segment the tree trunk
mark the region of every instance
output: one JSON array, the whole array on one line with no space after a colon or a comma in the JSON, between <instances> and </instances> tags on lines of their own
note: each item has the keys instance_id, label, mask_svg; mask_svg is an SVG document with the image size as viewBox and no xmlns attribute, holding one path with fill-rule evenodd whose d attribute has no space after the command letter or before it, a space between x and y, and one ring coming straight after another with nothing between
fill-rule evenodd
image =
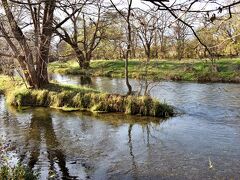
<instances>
[{"instance_id":1,"label":"tree trunk","mask_svg":"<svg viewBox=\"0 0 240 180\"><path fill-rule=\"evenodd\" d=\"M151 45L149 44L145 45L147 46L147 51L146 52L147 58L147 62L150 62L151 54Z\"/></svg>"},{"instance_id":2,"label":"tree trunk","mask_svg":"<svg viewBox=\"0 0 240 180\"><path fill-rule=\"evenodd\" d=\"M128 92L127 95L133 94L132 93L132 87L129 82L128 67L128 63L129 57L131 53L131 49L132 37L131 35L132 31L130 22L131 10L132 0L130 0L130 3L128 9L127 21L128 37L127 51L125 61L125 76L126 84L128 88Z\"/></svg>"},{"instance_id":3,"label":"tree trunk","mask_svg":"<svg viewBox=\"0 0 240 180\"><path fill-rule=\"evenodd\" d=\"M150 62L150 54L148 52L147 57L147 62Z\"/></svg>"},{"instance_id":4,"label":"tree trunk","mask_svg":"<svg viewBox=\"0 0 240 180\"><path fill-rule=\"evenodd\" d=\"M86 57L84 63L84 69L89 69L90 67L90 61L92 57L92 51L91 51L87 53L86 52Z\"/></svg>"},{"instance_id":5,"label":"tree trunk","mask_svg":"<svg viewBox=\"0 0 240 180\"><path fill-rule=\"evenodd\" d=\"M87 53L85 57L84 54L80 49L78 46L79 45L72 45L73 50L74 49L77 59L79 65L81 69L89 69L90 65L91 55L91 53Z\"/></svg>"},{"instance_id":6,"label":"tree trunk","mask_svg":"<svg viewBox=\"0 0 240 180\"><path fill-rule=\"evenodd\" d=\"M37 63L37 75L39 80L38 81L38 86L39 88L44 86L45 85L49 83L48 78L48 74L47 67L49 59L49 49L51 38L51 36L46 37L45 35L44 37L42 37L40 48L39 57Z\"/></svg>"},{"instance_id":7,"label":"tree trunk","mask_svg":"<svg viewBox=\"0 0 240 180\"><path fill-rule=\"evenodd\" d=\"M27 69L25 62L24 64L25 60L25 57L24 56L20 56L16 59L18 59L18 61L23 73L23 77L24 75L23 80L25 77L25 80L29 86L34 87L35 85L34 81L32 81L31 75L30 75L28 70Z\"/></svg>"},{"instance_id":8,"label":"tree trunk","mask_svg":"<svg viewBox=\"0 0 240 180\"><path fill-rule=\"evenodd\" d=\"M84 69L84 65L85 59L83 52L79 49L78 45L72 45L73 50L74 49L77 59L79 66L81 69Z\"/></svg>"},{"instance_id":9,"label":"tree trunk","mask_svg":"<svg viewBox=\"0 0 240 180\"><path fill-rule=\"evenodd\" d=\"M49 52L52 34L53 34L53 26L52 28L53 21L53 17L55 6L56 1L54 0L50 0L45 2L45 6L43 18L43 25L41 37L40 41L39 56L37 64L37 75L39 79L38 86L39 87L41 87L49 83L48 78L48 74L47 67L49 60Z\"/></svg>"},{"instance_id":10,"label":"tree trunk","mask_svg":"<svg viewBox=\"0 0 240 180\"><path fill-rule=\"evenodd\" d=\"M34 88L40 88L45 85L49 83L48 78L48 73L47 68L49 53L51 39L53 31L52 22L53 24L53 17L55 6L56 1L54 0L45 1L45 4L42 23L42 31L41 31L39 47L37 43L38 41L38 37L35 37L35 46L40 48L38 54L37 52L35 58L36 62L36 66L35 68L33 53L21 28L19 27L17 22L14 17L7 0L2 0L2 4L6 14L10 27L15 39L16 39L20 46L21 51L14 47L11 42L7 42L15 53L20 52L16 56L20 65L28 85ZM37 31L38 31L37 27L40 27L39 20L37 25L35 21L35 35L38 35Z\"/></svg>"},{"instance_id":11,"label":"tree trunk","mask_svg":"<svg viewBox=\"0 0 240 180\"><path fill-rule=\"evenodd\" d=\"M87 59L85 62L84 60L83 69L85 69L86 70L90 68L90 60L88 61Z\"/></svg>"},{"instance_id":12,"label":"tree trunk","mask_svg":"<svg viewBox=\"0 0 240 180\"><path fill-rule=\"evenodd\" d=\"M24 56L20 56L19 54L18 58L17 58L21 66L26 79L29 85L35 87L33 88L38 88L38 80L35 68L34 69L33 56L32 52L22 31L18 25L10 9L10 7L7 0L2 0L3 7L5 11L11 30L15 38L18 42L24 54Z\"/></svg>"},{"instance_id":13,"label":"tree trunk","mask_svg":"<svg viewBox=\"0 0 240 180\"><path fill-rule=\"evenodd\" d=\"M128 73L128 58L126 58L125 61L125 78L126 84L128 88L128 92L127 95L133 94L132 93L132 88L129 82Z\"/></svg>"}]
</instances>

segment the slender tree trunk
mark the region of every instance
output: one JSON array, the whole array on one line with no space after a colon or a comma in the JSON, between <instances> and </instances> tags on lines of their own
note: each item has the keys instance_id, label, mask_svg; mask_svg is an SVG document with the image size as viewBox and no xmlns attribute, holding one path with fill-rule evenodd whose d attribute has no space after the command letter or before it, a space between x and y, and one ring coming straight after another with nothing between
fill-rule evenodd
<instances>
[{"instance_id":1,"label":"slender tree trunk","mask_svg":"<svg viewBox=\"0 0 240 180\"><path fill-rule=\"evenodd\" d=\"M146 49L147 47L146 51L147 49L146 53L147 57L147 63L150 62L151 54L151 45L149 44L145 45L147 46Z\"/></svg>"},{"instance_id":2,"label":"slender tree trunk","mask_svg":"<svg viewBox=\"0 0 240 180\"><path fill-rule=\"evenodd\" d=\"M154 58L158 58L158 45L157 41L158 35L157 37L157 32L155 29L154 38L154 51L153 56Z\"/></svg>"},{"instance_id":3,"label":"slender tree trunk","mask_svg":"<svg viewBox=\"0 0 240 180\"><path fill-rule=\"evenodd\" d=\"M130 62L128 62L130 54L131 54L131 42L132 44L131 29L130 19L131 13L131 8L132 0L131 0L128 8L127 23L128 34L128 38L127 51L125 61L125 76L126 84L128 88L128 92L127 95L133 94L132 93L132 87L129 82L129 78L128 63Z\"/></svg>"},{"instance_id":4,"label":"slender tree trunk","mask_svg":"<svg viewBox=\"0 0 240 180\"><path fill-rule=\"evenodd\" d=\"M128 75L129 77L128 72L129 74L128 69L128 58L126 58L125 61L125 76L126 84L128 88L128 92L127 95L133 94L132 93L132 88L129 82L129 78Z\"/></svg>"},{"instance_id":5,"label":"slender tree trunk","mask_svg":"<svg viewBox=\"0 0 240 180\"><path fill-rule=\"evenodd\" d=\"M131 57L132 59L136 58L136 42L135 44L136 40L136 34L134 31L132 40L133 44L132 42L131 53Z\"/></svg>"}]
</instances>

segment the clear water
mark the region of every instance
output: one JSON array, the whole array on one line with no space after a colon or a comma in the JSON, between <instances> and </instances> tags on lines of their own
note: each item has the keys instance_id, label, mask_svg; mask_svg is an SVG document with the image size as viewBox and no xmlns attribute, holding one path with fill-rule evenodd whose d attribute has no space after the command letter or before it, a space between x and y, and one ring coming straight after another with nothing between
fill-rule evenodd
<instances>
[{"instance_id":1,"label":"clear water","mask_svg":"<svg viewBox=\"0 0 240 180\"><path fill-rule=\"evenodd\" d=\"M21 161L27 164L40 174L41 180L51 176L56 179L183 179L240 179L240 84L202 84L190 83L160 82L152 91L153 96L177 107L184 114L165 120L154 118L146 118L135 116L127 116L120 114L108 114L96 115L88 113L65 113L45 108L40 108L18 111L5 105L4 96L0 97L0 134L5 141L10 141L14 148L15 156ZM98 78L91 78L91 86L107 92L122 93L126 92L125 84L123 79ZM74 76L67 76L53 75L53 79L63 83L76 84L84 84L81 78ZM138 83L132 79L131 83L136 87ZM213 167L209 169L209 158Z\"/></svg>"}]
</instances>

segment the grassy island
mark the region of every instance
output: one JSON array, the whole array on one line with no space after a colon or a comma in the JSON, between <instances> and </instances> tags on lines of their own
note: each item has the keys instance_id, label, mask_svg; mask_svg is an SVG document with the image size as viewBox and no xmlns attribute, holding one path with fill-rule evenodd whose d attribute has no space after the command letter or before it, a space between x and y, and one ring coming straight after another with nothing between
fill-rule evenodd
<instances>
[{"instance_id":1,"label":"grassy island","mask_svg":"<svg viewBox=\"0 0 240 180\"><path fill-rule=\"evenodd\" d=\"M23 107L27 106L34 107L49 107L59 109L66 111L79 111L104 112L119 112L132 115L138 115L158 117L165 117L172 116L174 112L172 107L164 103L160 103L159 101L147 96L125 96L117 94L109 94L97 91L97 90L80 86L74 86L62 85L54 83L51 83L43 89L35 90L27 89L21 81L19 80L12 81L11 79L6 76L0 76L0 91L6 95L7 102L12 105L16 107Z\"/></svg>"},{"instance_id":2,"label":"grassy island","mask_svg":"<svg viewBox=\"0 0 240 180\"><path fill-rule=\"evenodd\" d=\"M187 59L189 60L151 60L148 67L148 79L161 80L188 81L207 82L227 82L240 83L240 59L220 59L215 61L214 67L214 71L210 60L207 61L203 60ZM91 67L88 72L81 71L77 62L73 60L65 62L56 62L49 64L49 70L54 73L67 74L74 75L87 73L93 76L124 77L124 60L95 60L91 61ZM144 70L143 61L139 60L129 60L129 78L137 78L144 74Z\"/></svg>"}]
</instances>

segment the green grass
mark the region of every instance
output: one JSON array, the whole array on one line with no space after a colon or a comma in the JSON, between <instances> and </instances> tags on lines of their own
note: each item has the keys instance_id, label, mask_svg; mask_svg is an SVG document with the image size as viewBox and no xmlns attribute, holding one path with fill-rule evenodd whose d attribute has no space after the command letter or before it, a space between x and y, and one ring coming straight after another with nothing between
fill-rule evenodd
<instances>
[{"instance_id":1,"label":"green grass","mask_svg":"<svg viewBox=\"0 0 240 180\"><path fill-rule=\"evenodd\" d=\"M27 167L20 164L17 165L13 167L9 167L11 166L5 165L0 167L0 179L7 180L37 180L39 175L35 173Z\"/></svg>"},{"instance_id":2,"label":"green grass","mask_svg":"<svg viewBox=\"0 0 240 180\"><path fill-rule=\"evenodd\" d=\"M189 59L180 61L176 60L152 60L149 65L148 70L148 78L158 80L194 81L207 82L240 82L240 59L221 59L216 61L217 71L212 71L211 61ZM120 77L124 77L124 60L92 60L91 63L91 69L84 73L89 73L95 76ZM84 72L79 69L78 63L73 60L64 63L58 62L51 63L49 66L49 71L62 74L83 74ZM143 61L137 60L129 60L129 78L138 78L143 75L144 71Z\"/></svg>"},{"instance_id":3,"label":"green grass","mask_svg":"<svg viewBox=\"0 0 240 180\"><path fill-rule=\"evenodd\" d=\"M21 84L22 85L23 85L22 81L21 83L19 79L16 79L16 81L12 81L12 80L9 76L3 75L0 74L0 94L4 94L2 93L7 92L13 89L13 87L18 86Z\"/></svg>"},{"instance_id":4,"label":"green grass","mask_svg":"<svg viewBox=\"0 0 240 180\"><path fill-rule=\"evenodd\" d=\"M79 74L85 75L85 72L81 70L80 69L78 63L75 61L68 61L66 62L54 62L49 64L48 69L50 72L64 74L81 75Z\"/></svg>"},{"instance_id":5,"label":"green grass","mask_svg":"<svg viewBox=\"0 0 240 180\"><path fill-rule=\"evenodd\" d=\"M173 107L172 107L164 103L160 103L159 101L147 96L126 96L115 94L109 94L97 91L97 90L76 85L70 86L52 83L42 89L35 90L27 89L20 80L11 81L7 76L0 76L0 84L2 84L2 91L6 94L7 103L19 108L26 107L49 107L59 109L70 112L71 111L84 110L94 112L119 112L132 115L138 115L158 117L166 117L174 115Z\"/></svg>"},{"instance_id":6,"label":"green grass","mask_svg":"<svg viewBox=\"0 0 240 180\"><path fill-rule=\"evenodd\" d=\"M14 157L9 156L9 152L13 151L14 148L12 146L10 141L7 142L2 140L0 136L0 139L0 179L3 180L33 180L38 179L39 174L32 171L31 169L24 165L18 162L16 165L12 166L12 164L10 167L10 163L13 159L12 158Z\"/></svg>"}]
</instances>

